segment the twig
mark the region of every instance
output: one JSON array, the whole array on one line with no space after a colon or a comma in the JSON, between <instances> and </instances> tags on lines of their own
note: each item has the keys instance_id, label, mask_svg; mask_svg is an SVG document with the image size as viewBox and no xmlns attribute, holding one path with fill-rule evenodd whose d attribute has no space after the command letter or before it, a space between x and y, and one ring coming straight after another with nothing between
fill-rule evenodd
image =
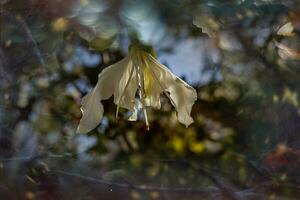
<instances>
[{"instance_id":1,"label":"twig","mask_svg":"<svg viewBox=\"0 0 300 200\"><path fill-rule=\"evenodd\" d=\"M81 174L72 173L58 170L52 170L48 173L56 174L60 174L60 175L73 177L92 182L107 186L108 187L113 187L123 189L131 189L145 192L147 191L149 192L154 191L163 192L188 193L196 193L209 195L215 190L211 189L207 189L191 188L177 188L157 187L153 186L137 185L133 185L126 183L115 183L107 182L103 180L81 175Z\"/></svg>"},{"instance_id":2,"label":"twig","mask_svg":"<svg viewBox=\"0 0 300 200\"><path fill-rule=\"evenodd\" d=\"M206 170L199 168L194 167L191 163L185 160L179 160L181 161L175 160L165 160L165 162L178 162L186 165L189 167L190 167L196 171L198 171L199 175L201 175L207 177L216 187L220 189L221 193L225 196L223 197L227 197L232 200L238 200L240 199L239 195L238 195L231 189L226 186L221 182L214 176L206 171Z\"/></svg>"},{"instance_id":3,"label":"twig","mask_svg":"<svg viewBox=\"0 0 300 200\"><path fill-rule=\"evenodd\" d=\"M22 19L21 18L17 20L13 15L3 9L1 9L0 12L0 14L2 14L10 19L10 20L15 21L24 32L27 37L27 38L33 45L33 50L37 57L41 65L44 67L46 66L44 58L43 58L36 42L32 35L30 30L25 21Z\"/></svg>"},{"instance_id":4,"label":"twig","mask_svg":"<svg viewBox=\"0 0 300 200\"><path fill-rule=\"evenodd\" d=\"M131 153L132 151L133 153L134 149L132 145L127 137L126 133L125 132L121 132L123 133L121 134L127 146Z\"/></svg>"},{"instance_id":5,"label":"twig","mask_svg":"<svg viewBox=\"0 0 300 200\"><path fill-rule=\"evenodd\" d=\"M49 154L41 155L43 154L37 155L23 156L7 158L0 158L0 162L4 162L21 161L27 161L35 159L46 158L54 159L61 158L59 159L66 158L71 158L81 154L87 151L82 151L84 152L80 152L72 154Z\"/></svg>"}]
</instances>

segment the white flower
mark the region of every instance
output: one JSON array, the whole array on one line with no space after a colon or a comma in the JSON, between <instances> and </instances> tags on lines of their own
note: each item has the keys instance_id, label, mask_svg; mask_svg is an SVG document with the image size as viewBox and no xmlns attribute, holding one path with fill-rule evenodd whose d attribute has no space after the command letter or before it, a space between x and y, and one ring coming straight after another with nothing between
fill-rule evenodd
<instances>
[{"instance_id":1,"label":"white flower","mask_svg":"<svg viewBox=\"0 0 300 200\"><path fill-rule=\"evenodd\" d=\"M169 98L171 103L175 108L177 112L178 121L188 126L194 121L190 115L192 107L197 98L196 90L175 75L166 67L160 63L149 53L145 52L139 45L131 45L129 49L129 54L125 58L114 64L106 68L99 74L97 84L82 100L82 105L81 110L83 114L78 127L77 132L82 133L88 132L96 127L102 118L104 110L101 101L109 98L114 94L114 102L117 106L116 118L118 114L119 107L127 109L133 112L133 113L129 120L133 121L137 121L137 114L139 110L143 111L147 127L149 127L146 108L149 107L160 109L161 105L160 100L160 94L163 93Z\"/></svg>"}]
</instances>

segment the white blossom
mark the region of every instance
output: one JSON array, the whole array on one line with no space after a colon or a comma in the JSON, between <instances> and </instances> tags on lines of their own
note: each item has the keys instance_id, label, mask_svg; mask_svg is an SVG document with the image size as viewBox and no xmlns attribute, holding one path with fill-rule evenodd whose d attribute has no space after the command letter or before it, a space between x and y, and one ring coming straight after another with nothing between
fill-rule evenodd
<instances>
[{"instance_id":1,"label":"white blossom","mask_svg":"<svg viewBox=\"0 0 300 200\"><path fill-rule=\"evenodd\" d=\"M83 114L78 127L77 132L82 133L88 132L96 127L100 122L103 116L104 109L101 101L110 98L113 94L114 98L114 102L117 106L116 117L118 116L119 107L127 109L133 113L129 120L136 121L138 111L142 111L144 115L147 127L149 128L149 126L146 107L153 107L159 110L161 106L160 97L161 93L163 93L168 97L171 103L175 108L177 112L178 121L187 126L189 126L193 121L192 117L190 116L192 107L197 98L196 90L190 86L181 79L173 74L167 67L159 63L157 59L138 45L131 45L127 56L118 62L106 68L99 74L97 84L82 100L82 105L81 110Z\"/></svg>"}]
</instances>

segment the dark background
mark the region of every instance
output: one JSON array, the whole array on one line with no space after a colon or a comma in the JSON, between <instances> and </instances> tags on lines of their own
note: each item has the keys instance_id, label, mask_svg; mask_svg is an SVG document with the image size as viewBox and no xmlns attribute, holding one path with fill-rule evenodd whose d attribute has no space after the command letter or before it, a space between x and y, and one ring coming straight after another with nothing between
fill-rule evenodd
<instances>
[{"instance_id":1,"label":"dark background","mask_svg":"<svg viewBox=\"0 0 300 200\"><path fill-rule=\"evenodd\" d=\"M296 0L205 0L201 1L185 0L180 1L154 0L148 1L110 0L0 0L0 31L0 199L176 199L271 199L300 199L300 115L299 99L300 79L300 37L300 2ZM75 134L81 116L80 105L81 98L96 84L99 71L128 55L127 50L133 32L145 43L154 47L160 61L198 90L198 99L191 112L195 122L188 129L177 122L176 114L167 98L162 95L162 110L148 109L151 131L147 131L143 118L134 123L126 121L127 111L121 109L121 119L117 122L114 117L116 108L111 99L104 101L105 115L100 125L88 134Z\"/></svg>"}]
</instances>

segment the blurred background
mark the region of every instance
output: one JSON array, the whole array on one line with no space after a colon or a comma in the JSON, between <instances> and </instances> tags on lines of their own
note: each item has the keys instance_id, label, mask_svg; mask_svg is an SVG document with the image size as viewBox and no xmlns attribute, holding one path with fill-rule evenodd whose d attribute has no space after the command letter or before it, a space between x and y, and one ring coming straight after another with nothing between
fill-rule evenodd
<instances>
[{"instance_id":1,"label":"blurred background","mask_svg":"<svg viewBox=\"0 0 300 200\"><path fill-rule=\"evenodd\" d=\"M298 92L300 87L300 2L296 0L152 0L146 1L120 0L0 0L0 199L54 200L59 199L89 200L98 199L131 199L135 200L178 199L217 199L249 200L254 199L300 199L300 109ZM111 99L104 101L105 116L97 128L87 134L75 134L81 116L80 105L81 98L96 84L99 71L127 56L131 32L136 33L140 40L154 48L160 62L167 66L177 75L197 89L198 99L191 112L195 121L188 129L177 122L176 114L167 98L162 95L162 110L149 109L150 132L146 130L143 118L136 122L126 121L127 112L122 109L119 122L114 118L116 107Z\"/></svg>"}]
</instances>

